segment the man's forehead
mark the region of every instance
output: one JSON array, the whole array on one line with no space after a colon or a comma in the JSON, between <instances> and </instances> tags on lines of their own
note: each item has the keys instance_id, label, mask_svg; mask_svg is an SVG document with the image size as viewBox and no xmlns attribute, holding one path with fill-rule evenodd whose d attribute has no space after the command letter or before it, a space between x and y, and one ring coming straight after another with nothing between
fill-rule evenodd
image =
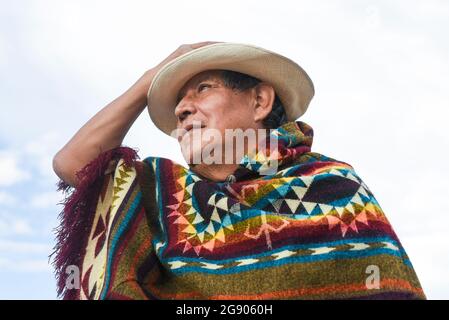
<instances>
[{"instance_id":1,"label":"man's forehead","mask_svg":"<svg viewBox=\"0 0 449 320\"><path fill-rule=\"evenodd\" d=\"M211 70L207 71L204 71L195 75L187 81L179 91L178 94L178 98L183 96L184 95L186 90L191 87L196 87L197 84L202 81L211 80L221 80L220 72L217 70Z\"/></svg>"}]
</instances>

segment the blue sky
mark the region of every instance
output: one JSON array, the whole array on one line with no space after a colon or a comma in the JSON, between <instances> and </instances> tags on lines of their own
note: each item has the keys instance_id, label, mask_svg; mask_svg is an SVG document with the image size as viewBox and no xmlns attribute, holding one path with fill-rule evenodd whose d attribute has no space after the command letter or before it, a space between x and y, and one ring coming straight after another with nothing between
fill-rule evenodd
<instances>
[{"instance_id":1,"label":"blue sky","mask_svg":"<svg viewBox=\"0 0 449 320\"><path fill-rule=\"evenodd\" d=\"M56 226L62 195L56 192L57 178L52 170L51 161L53 156L89 118L131 86L144 72L157 64L181 44L208 40L250 43L281 53L298 62L310 75L315 85L316 94L302 120L314 127L315 136L312 150L352 164L373 192L403 243L429 298L449 298L449 278L445 275L449 267L448 224L449 173L445 168L449 151L449 135L446 130L449 113L449 44L444 34L449 28L449 3L445 1L385 1L234 1L99 1L95 0L65 1L0 1L0 299L56 299L55 282L47 257L54 245L52 229ZM161 156L183 163L176 141L157 131L145 110L130 130L123 144L138 148L140 157Z\"/></svg>"}]
</instances>

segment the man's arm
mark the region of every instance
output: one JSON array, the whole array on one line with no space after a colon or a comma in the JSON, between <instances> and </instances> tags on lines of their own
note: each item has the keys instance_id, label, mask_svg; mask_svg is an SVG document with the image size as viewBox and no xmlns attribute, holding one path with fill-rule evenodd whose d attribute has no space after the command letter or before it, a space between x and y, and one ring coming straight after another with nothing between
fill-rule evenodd
<instances>
[{"instance_id":1,"label":"man's arm","mask_svg":"<svg viewBox=\"0 0 449 320\"><path fill-rule=\"evenodd\" d=\"M78 182L75 174L87 164L103 152L120 146L127 133L134 122L146 106L146 94L154 74L150 69L125 92L102 109L96 114L85 124L77 132L69 141L53 158L53 168L56 174L63 180L70 185L75 187Z\"/></svg>"},{"instance_id":2,"label":"man's arm","mask_svg":"<svg viewBox=\"0 0 449 320\"><path fill-rule=\"evenodd\" d=\"M53 158L53 169L56 174L69 185L76 187L78 182L76 176L77 172L103 152L120 146L127 133L132 125L146 106L146 95L155 74L166 64L177 57L192 50L216 42L201 42L199 43L182 45L155 67L147 71L125 92L102 109L89 120Z\"/></svg>"}]
</instances>

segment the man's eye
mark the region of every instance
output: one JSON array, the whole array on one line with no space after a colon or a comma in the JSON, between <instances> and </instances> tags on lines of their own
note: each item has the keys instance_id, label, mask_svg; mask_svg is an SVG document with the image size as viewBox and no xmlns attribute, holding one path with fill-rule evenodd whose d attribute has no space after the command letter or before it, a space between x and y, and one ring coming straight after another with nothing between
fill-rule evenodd
<instances>
[{"instance_id":1,"label":"man's eye","mask_svg":"<svg viewBox=\"0 0 449 320\"><path fill-rule=\"evenodd\" d=\"M204 91L203 90L203 89L208 88L212 87L211 86L210 84L200 84L198 87L198 92Z\"/></svg>"}]
</instances>

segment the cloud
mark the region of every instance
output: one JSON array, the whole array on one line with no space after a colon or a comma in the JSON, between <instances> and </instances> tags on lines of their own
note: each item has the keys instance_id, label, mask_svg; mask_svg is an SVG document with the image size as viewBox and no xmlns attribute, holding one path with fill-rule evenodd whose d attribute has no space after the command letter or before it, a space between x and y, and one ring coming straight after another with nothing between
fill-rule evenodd
<instances>
[{"instance_id":1,"label":"cloud","mask_svg":"<svg viewBox=\"0 0 449 320\"><path fill-rule=\"evenodd\" d=\"M22 151L23 157L34 160L29 162L29 163L33 168L36 173L36 179L44 179L42 184L54 182L57 178L57 177L53 171L53 166L52 162L54 156L59 150L63 146L64 142L60 135L55 131L49 130L31 139L24 145Z\"/></svg>"},{"instance_id":2,"label":"cloud","mask_svg":"<svg viewBox=\"0 0 449 320\"><path fill-rule=\"evenodd\" d=\"M61 195L61 194L55 191L47 191L49 192L44 192L33 195L30 203L32 207L39 208L55 208L56 205L62 200Z\"/></svg>"},{"instance_id":3,"label":"cloud","mask_svg":"<svg viewBox=\"0 0 449 320\"><path fill-rule=\"evenodd\" d=\"M429 299L447 299L447 289L449 286L449 279L446 275L449 267L449 260L444 258L449 256L449 248L447 244L447 230L440 232L433 232L432 237L426 234L405 236L401 240L402 244L406 247L407 254L411 260L425 293Z\"/></svg>"},{"instance_id":4,"label":"cloud","mask_svg":"<svg viewBox=\"0 0 449 320\"><path fill-rule=\"evenodd\" d=\"M16 197L13 194L3 191L0 190L0 205L4 205L9 206L16 204L18 201Z\"/></svg>"},{"instance_id":5,"label":"cloud","mask_svg":"<svg viewBox=\"0 0 449 320\"><path fill-rule=\"evenodd\" d=\"M49 188L47 187L55 188L55 184L58 178L54 172L52 161L54 156L64 143L61 137L54 131L47 131L30 138L23 146L9 146L8 149L0 150L0 187L11 187L22 182L30 181L32 179L35 187ZM2 191L0 194L0 204L13 201L15 197L10 192Z\"/></svg>"},{"instance_id":6,"label":"cloud","mask_svg":"<svg viewBox=\"0 0 449 320\"><path fill-rule=\"evenodd\" d=\"M26 273L41 273L43 272L47 273L53 270L51 266L46 259L24 259L24 260L0 258L0 271L5 272L12 272L17 273L15 272Z\"/></svg>"},{"instance_id":7,"label":"cloud","mask_svg":"<svg viewBox=\"0 0 449 320\"><path fill-rule=\"evenodd\" d=\"M30 255L34 254L43 255L47 255L52 252L52 248L51 244L45 243L41 243L28 241L4 240L0 239L0 252L3 255L7 253L15 253L13 254L25 253Z\"/></svg>"},{"instance_id":8,"label":"cloud","mask_svg":"<svg viewBox=\"0 0 449 320\"><path fill-rule=\"evenodd\" d=\"M0 150L0 187L10 186L28 179L31 177L30 173L22 169L19 164L19 159L17 155L17 152L9 150Z\"/></svg>"},{"instance_id":9,"label":"cloud","mask_svg":"<svg viewBox=\"0 0 449 320\"><path fill-rule=\"evenodd\" d=\"M8 43L4 37L3 34L0 33L0 70L1 70L6 67L6 66L8 63L7 57L8 59L7 49Z\"/></svg>"},{"instance_id":10,"label":"cloud","mask_svg":"<svg viewBox=\"0 0 449 320\"><path fill-rule=\"evenodd\" d=\"M52 250L51 244L27 241L5 240L0 239L0 271L5 272L37 273L44 272L52 272L53 268L49 263L48 257Z\"/></svg>"},{"instance_id":11,"label":"cloud","mask_svg":"<svg viewBox=\"0 0 449 320\"><path fill-rule=\"evenodd\" d=\"M0 234L2 237L11 236L26 236L31 235L34 233L33 229L30 224L29 220L23 218L19 218L12 215L13 214L8 214L4 212L0 212Z\"/></svg>"}]
</instances>

